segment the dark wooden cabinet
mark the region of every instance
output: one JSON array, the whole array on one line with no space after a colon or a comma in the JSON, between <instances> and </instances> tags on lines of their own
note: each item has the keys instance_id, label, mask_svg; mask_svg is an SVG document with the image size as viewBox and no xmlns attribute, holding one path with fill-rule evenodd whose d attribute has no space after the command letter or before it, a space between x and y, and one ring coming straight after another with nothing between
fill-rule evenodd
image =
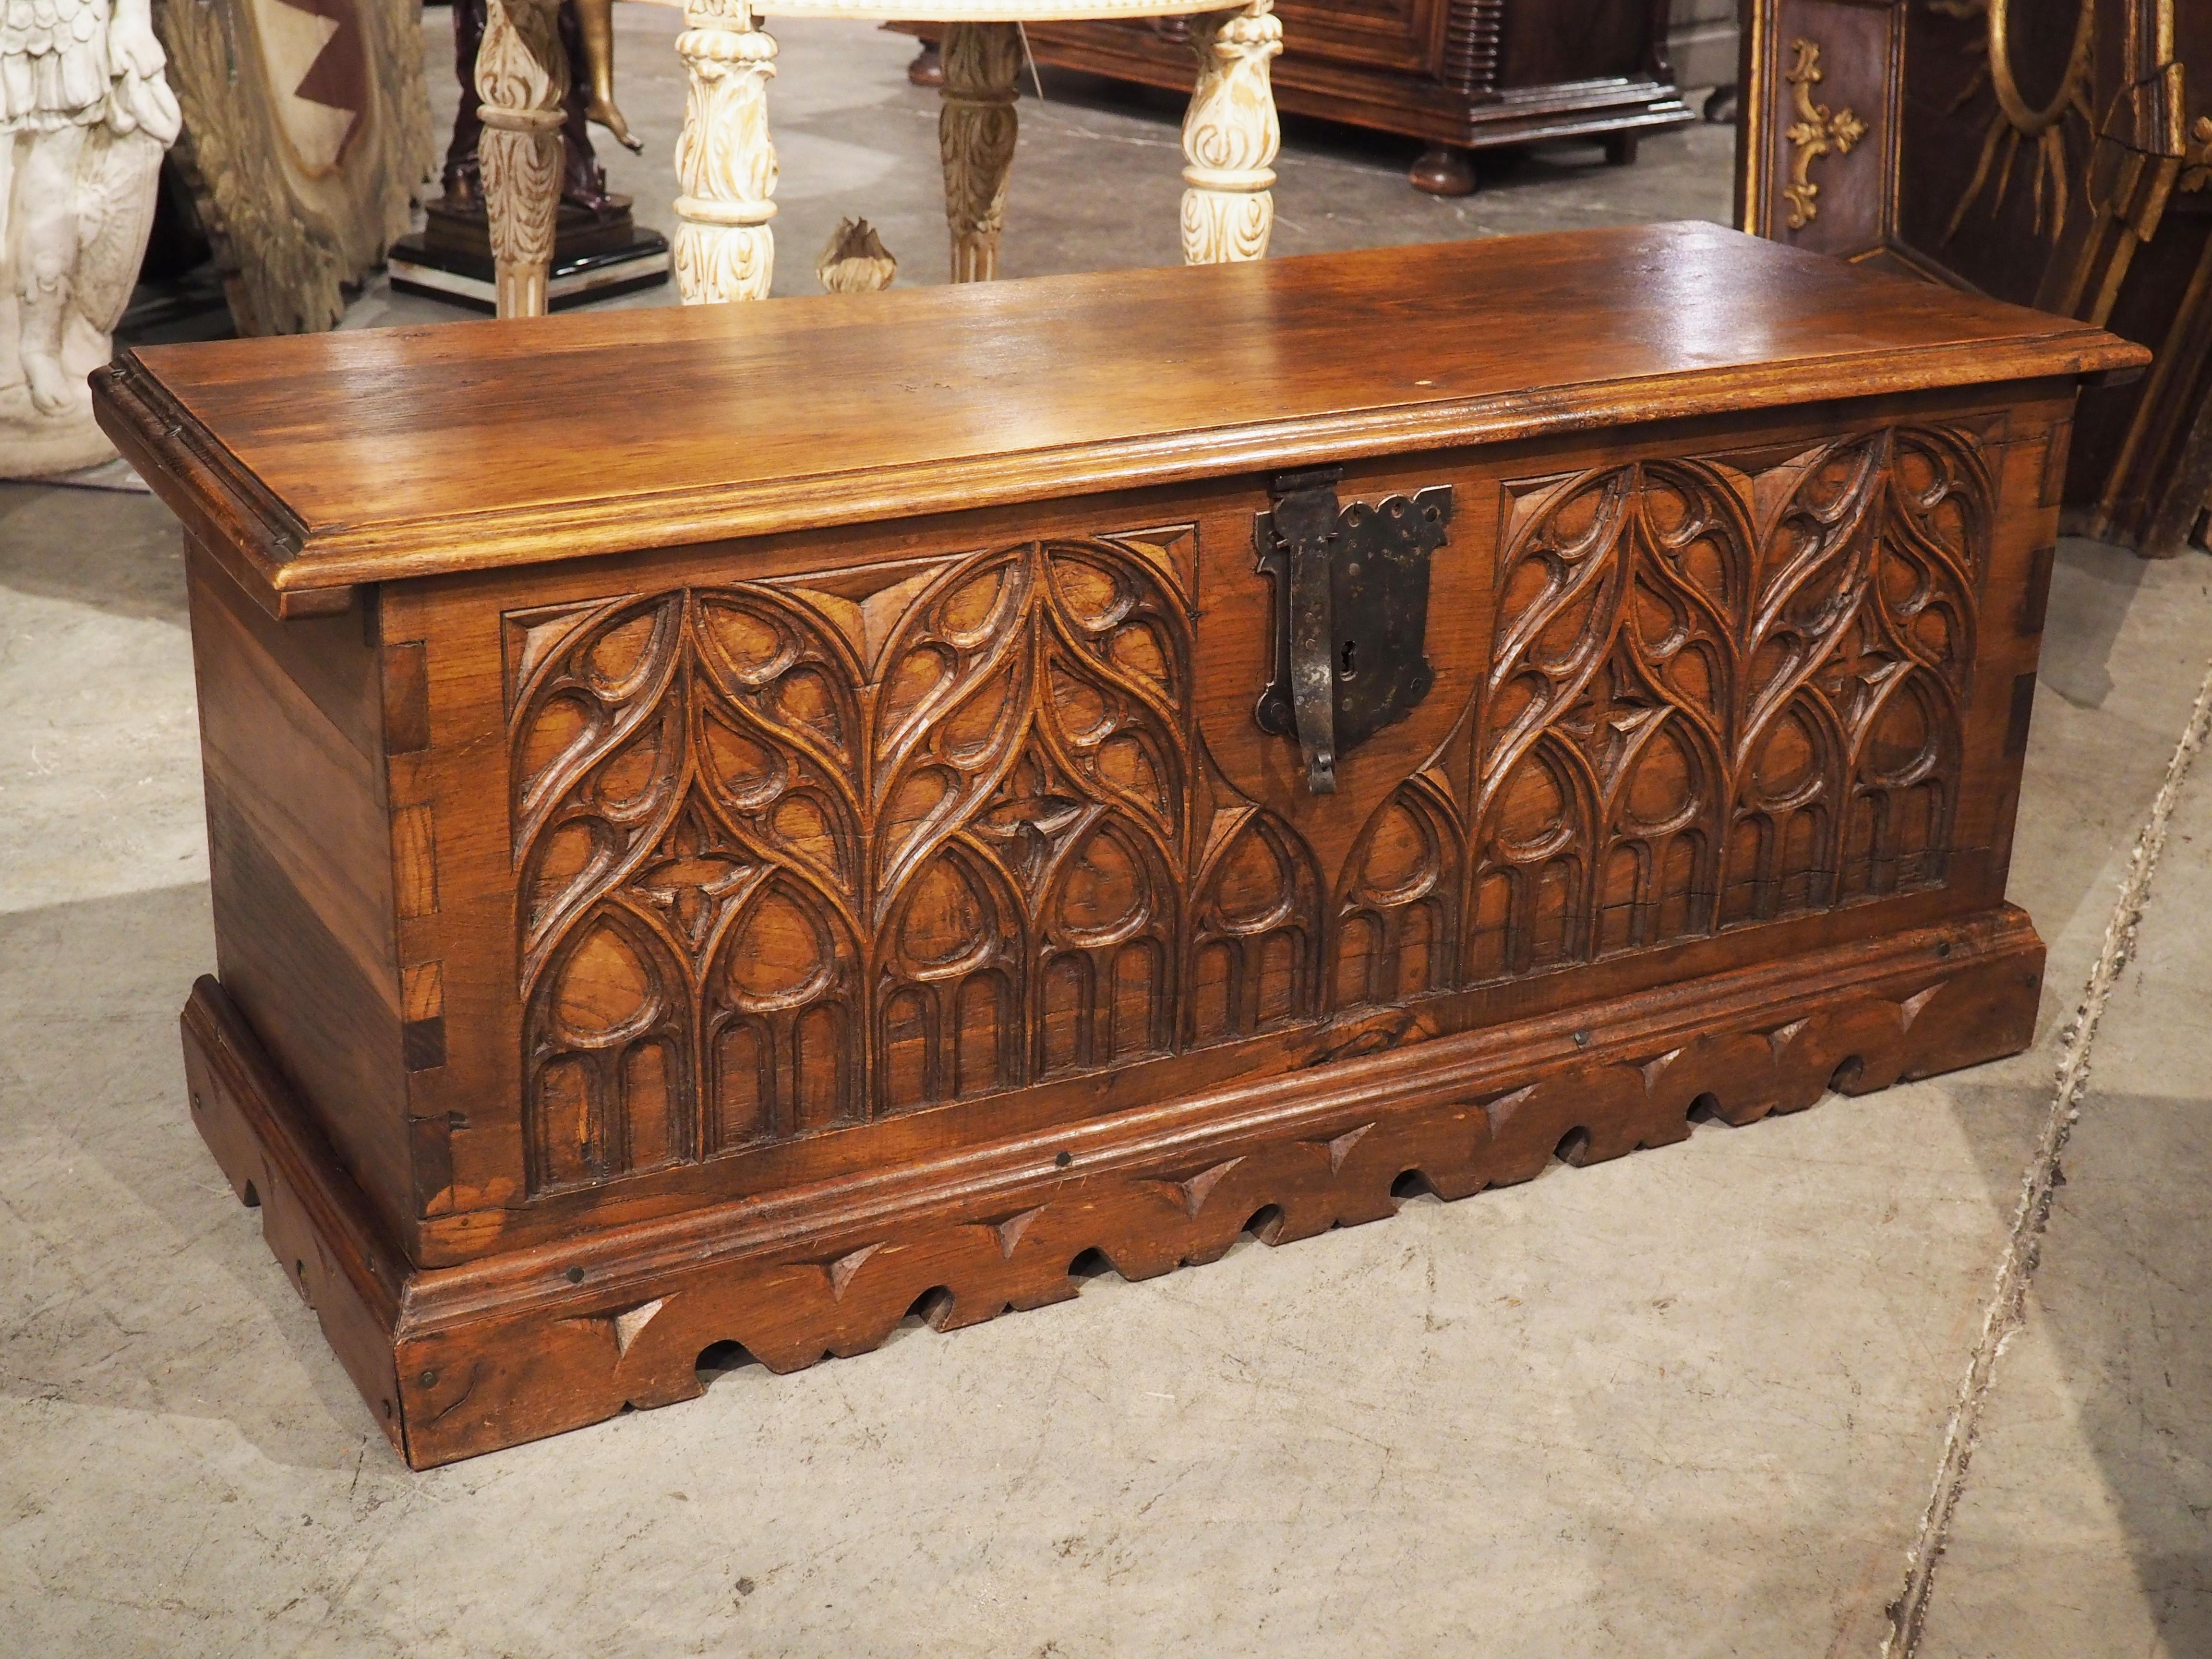
<instances>
[{"instance_id":1,"label":"dark wooden cabinet","mask_svg":"<svg viewBox=\"0 0 2212 1659\"><path fill-rule=\"evenodd\" d=\"M2203 537L2212 474L2212 4L2165 0L1753 0L1743 38L1744 116L1738 158L1738 222L1755 234L2081 318L2152 348L2156 362L2141 382L2086 393L2064 489L2069 527L2164 556Z\"/></svg>"},{"instance_id":2,"label":"dark wooden cabinet","mask_svg":"<svg viewBox=\"0 0 2212 1659\"><path fill-rule=\"evenodd\" d=\"M1615 161L1633 161L1638 135L1692 119L1671 80L1666 53L1668 0L1278 0L1285 44L1271 72L1279 108L1421 140L1427 147L1408 173L1411 183L1437 194L1465 194L1476 187L1472 150L1556 137L1601 137ZM1028 34L1038 62L1188 93L1195 77L1186 19L1030 24ZM929 35L929 26L903 26L908 32Z\"/></svg>"},{"instance_id":3,"label":"dark wooden cabinet","mask_svg":"<svg viewBox=\"0 0 2212 1659\"><path fill-rule=\"evenodd\" d=\"M1693 1113L1742 1122L2015 1051L2033 1036L2044 948L2005 888L2075 386L2144 356L2099 330L1692 224L1474 241L1275 261L142 351L94 377L102 424L185 524L210 840L216 962L184 1015L191 1115L396 1446L423 1467L696 1395L702 1350L732 1342L778 1371L874 1346L912 1310L951 1327L1066 1298L1095 1251L1131 1279L1387 1215L1421 1186L1449 1198L1686 1138ZM621 441L578 445L573 411L619 399Z\"/></svg>"}]
</instances>

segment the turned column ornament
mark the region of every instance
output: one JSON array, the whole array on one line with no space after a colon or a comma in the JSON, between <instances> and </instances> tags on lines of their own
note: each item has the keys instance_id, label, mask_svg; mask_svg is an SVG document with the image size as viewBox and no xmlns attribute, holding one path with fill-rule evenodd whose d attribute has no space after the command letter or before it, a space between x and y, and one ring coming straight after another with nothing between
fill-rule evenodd
<instances>
[{"instance_id":1,"label":"turned column ornament","mask_svg":"<svg viewBox=\"0 0 2212 1659\"><path fill-rule=\"evenodd\" d=\"M1282 51L1282 25L1273 11L1273 0L1253 0L1242 9L1194 18L1191 33L1200 70L1183 127L1185 191L1181 209L1182 242L1187 264L1261 259L1267 252L1273 221L1273 163L1279 149L1280 131L1270 82L1269 61Z\"/></svg>"},{"instance_id":2,"label":"turned column ornament","mask_svg":"<svg viewBox=\"0 0 2212 1659\"><path fill-rule=\"evenodd\" d=\"M773 219L778 167L768 122L766 88L775 71L776 44L744 0L692 0L684 11L689 27L676 41L690 75L686 113L675 161L683 192L674 204L678 221L672 250L680 295L686 305L767 298L774 267Z\"/></svg>"}]
</instances>

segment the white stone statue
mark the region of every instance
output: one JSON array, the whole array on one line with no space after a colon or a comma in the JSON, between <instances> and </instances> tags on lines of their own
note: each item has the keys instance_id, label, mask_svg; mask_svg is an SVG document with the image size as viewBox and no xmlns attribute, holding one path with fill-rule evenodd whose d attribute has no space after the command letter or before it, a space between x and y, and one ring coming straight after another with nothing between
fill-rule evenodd
<instances>
[{"instance_id":1,"label":"white stone statue","mask_svg":"<svg viewBox=\"0 0 2212 1659\"><path fill-rule=\"evenodd\" d=\"M111 356L110 337L131 294L151 226L160 157L180 129L179 106L164 79L165 54L150 23L150 0L0 0L0 477L39 477L81 469L112 458L113 451L92 421L86 376Z\"/></svg>"}]
</instances>

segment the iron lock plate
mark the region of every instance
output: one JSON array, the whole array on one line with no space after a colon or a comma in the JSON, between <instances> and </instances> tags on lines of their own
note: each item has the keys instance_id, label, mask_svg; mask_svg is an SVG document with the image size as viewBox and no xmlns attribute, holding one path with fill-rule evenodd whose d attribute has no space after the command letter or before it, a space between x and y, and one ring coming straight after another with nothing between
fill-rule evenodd
<instances>
[{"instance_id":1,"label":"iron lock plate","mask_svg":"<svg viewBox=\"0 0 2212 1659\"><path fill-rule=\"evenodd\" d=\"M1431 555L1446 539L1453 506L1452 486L1442 484L1370 504L1340 505L1335 489L1340 468L1282 475L1273 482L1274 507L1256 517L1255 534L1259 568L1274 582L1276 630L1273 678L1259 700L1255 717L1263 731L1297 739L1313 793L1334 793L1338 758L1383 728L1407 718L1435 683L1425 651Z\"/></svg>"}]
</instances>

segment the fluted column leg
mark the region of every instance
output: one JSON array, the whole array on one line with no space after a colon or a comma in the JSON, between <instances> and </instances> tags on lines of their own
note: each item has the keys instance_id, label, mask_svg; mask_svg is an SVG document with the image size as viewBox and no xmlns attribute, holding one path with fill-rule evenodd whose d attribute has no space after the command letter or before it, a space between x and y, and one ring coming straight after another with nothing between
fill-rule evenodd
<instances>
[{"instance_id":1,"label":"fluted column leg","mask_svg":"<svg viewBox=\"0 0 2212 1659\"><path fill-rule=\"evenodd\" d=\"M676 44L690 75L686 111L676 155L680 187L672 260L681 298L687 304L764 299L769 295L774 265L773 217L778 168L768 122L766 87L775 70L776 43L752 15L747 0L690 0L684 16L689 26Z\"/></svg>"},{"instance_id":2,"label":"fluted column leg","mask_svg":"<svg viewBox=\"0 0 2212 1659\"><path fill-rule=\"evenodd\" d=\"M1022 56L1019 28L1012 23L952 23L946 25L940 52L943 71L939 133L951 252L951 280L957 283L995 279L1009 179L1017 137L1016 87Z\"/></svg>"},{"instance_id":3,"label":"fluted column leg","mask_svg":"<svg viewBox=\"0 0 2212 1659\"><path fill-rule=\"evenodd\" d=\"M1279 149L1279 126L1270 84L1269 60L1281 52L1282 24L1273 14L1273 0L1252 0L1239 10L1201 15L1192 21L1191 37L1199 61L1199 74L1183 127L1185 190L1181 210L1182 240L1186 264L1217 263L1261 258L1266 254L1273 222L1273 163Z\"/></svg>"},{"instance_id":4,"label":"fluted column leg","mask_svg":"<svg viewBox=\"0 0 2212 1659\"><path fill-rule=\"evenodd\" d=\"M494 257L497 314L502 319L546 314L548 274L554 243L561 186L562 101L569 72L557 33L557 0L489 0L485 28L477 60L476 82L483 129L479 145L479 161Z\"/></svg>"}]
</instances>

